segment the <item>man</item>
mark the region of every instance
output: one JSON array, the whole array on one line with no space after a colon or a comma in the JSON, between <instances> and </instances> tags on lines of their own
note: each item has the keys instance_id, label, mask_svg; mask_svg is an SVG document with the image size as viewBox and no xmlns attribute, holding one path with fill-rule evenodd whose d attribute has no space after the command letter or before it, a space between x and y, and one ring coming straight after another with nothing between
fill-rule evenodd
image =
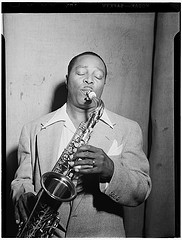
<instances>
[{"instance_id":1,"label":"man","mask_svg":"<svg viewBox=\"0 0 182 240\"><path fill-rule=\"evenodd\" d=\"M122 206L136 206L142 203L149 195L151 188L151 181L149 175L149 165L145 155L142 149L142 134L139 125L135 122L104 109L103 115L95 126L88 144L79 148L73 157L72 164L75 172L81 174L76 186L78 193L77 197L72 201L68 203L62 203L59 209L60 218L60 224L55 232L55 236L64 237L125 237ZM95 107L94 101L87 101L85 93L91 91L95 92L97 97L100 98L102 94L106 80L107 70L106 66L102 58L98 55L92 52L85 52L78 55L72 59L68 67L67 84L68 93L67 102L62 108L24 126L20 139L18 152L19 166L15 178L11 184L12 190L12 197L15 204L15 213L16 223L27 220L29 202L33 202L36 194L40 188L40 179L42 174L51 170L59 158L62 152L69 142L81 122L86 122L89 115Z\"/></svg>"}]
</instances>

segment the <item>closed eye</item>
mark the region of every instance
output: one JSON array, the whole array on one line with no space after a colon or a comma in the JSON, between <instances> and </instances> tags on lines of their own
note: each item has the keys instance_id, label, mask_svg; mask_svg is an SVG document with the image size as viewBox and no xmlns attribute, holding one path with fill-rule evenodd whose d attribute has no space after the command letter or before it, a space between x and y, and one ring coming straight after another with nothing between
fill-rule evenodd
<instances>
[{"instance_id":1,"label":"closed eye","mask_svg":"<svg viewBox=\"0 0 182 240\"><path fill-rule=\"evenodd\" d=\"M103 79L104 75L102 71L98 70L97 69L94 73L94 77L99 80Z\"/></svg>"},{"instance_id":2,"label":"closed eye","mask_svg":"<svg viewBox=\"0 0 182 240\"><path fill-rule=\"evenodd\" d=\"M99 80L100 80L104 77L100 75L99 75L95 75L94 77Z\"/></svg>"},{"instance_id":3,"label":"closed eye","mask_svg":"<svg viewBox=\"0 0 182 240\"><path fill-rule=\"evenodd\" d=\"M84 68L79 68L76 70L76 74L80 76L82 76L86 74L87 70Z\"/></svg>"},{"instance_id":4,"label":"closed eye","mask_svg":"<svg viewBox=\"0 0 182 240\"><path fill-rule=\"evenodd\" d=\"M84 73L77 72L77 75L81 76L86 74Z\"/></svg>"}]
</instances>

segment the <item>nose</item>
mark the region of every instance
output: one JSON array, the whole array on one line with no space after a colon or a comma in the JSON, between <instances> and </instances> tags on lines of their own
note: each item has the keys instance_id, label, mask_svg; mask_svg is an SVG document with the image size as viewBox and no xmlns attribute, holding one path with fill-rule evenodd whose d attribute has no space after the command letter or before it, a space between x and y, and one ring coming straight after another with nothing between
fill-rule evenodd
<instances>
[{"instance_id":1,"label":"nose","mask_svg":"<svg viewBox=\"0 0 182 240\"><path fill-rule=\"evenodd\" d=\"M90 75L85 78L84 79L84 83L91 84L93 84L93 80L92 75Z\"/></svg>"}]
</instances>

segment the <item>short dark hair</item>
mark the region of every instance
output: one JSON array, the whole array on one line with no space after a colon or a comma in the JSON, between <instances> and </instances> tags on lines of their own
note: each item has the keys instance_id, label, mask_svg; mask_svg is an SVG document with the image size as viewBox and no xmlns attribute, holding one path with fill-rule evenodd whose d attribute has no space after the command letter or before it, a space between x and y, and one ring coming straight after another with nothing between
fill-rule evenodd
<instances>
[{"instance_id":1,"label":"short dark hair","mask_svg":"<svg viewBox=\"0 0 182 240\"><path fill-rule=\"evenodd\" d=\"M86 55L90 55L95 56L99 58L100 58L103 63L105 67L105 78L107 75L107 67L103 59L97 54L93 52L88 51L81 53L72 58L70 62L69 61L68 70L68 77L70 73L76 60L78 59L76 58Z\"/></svg>"}]
</instances>

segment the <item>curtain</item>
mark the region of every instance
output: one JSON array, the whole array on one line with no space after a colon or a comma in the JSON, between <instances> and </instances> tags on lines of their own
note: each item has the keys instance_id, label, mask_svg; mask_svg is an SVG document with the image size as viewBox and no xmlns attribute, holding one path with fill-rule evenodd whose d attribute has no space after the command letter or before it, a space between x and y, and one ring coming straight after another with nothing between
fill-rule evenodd
<instances>
[{"instance_id":1,"label":"curtain","mask_svg":"<svg viewBox=\"0 0 182 240\"><path fill-rule=\"evenodd\" d=\"M174 92L174 64L179 64L179 57L175 59L174 56L175 44L175 37L179 30L179 20L177 14L169 14L159 13L155 15L154 28L153 61L151 81L150 116L148 130L149 137L148 142L148 153L150 165L150 173L153 187L150 196L143 206L140 206L135 209L127 209L127 225L128 237L172 237L179 236L179 204L178 200L179 194L175 189L179 189L179 174L176 170L180 165L178 156L174 158ZM179 43L179 35L176 43L179 47L175 50L180 52ZM179 70L176 74L178 87L179 85ZM178 174L176 177L174 173Z\"/></svg>"},{"instance_id":2,"label":"curtain","mask_svg":"<svg viewBox=\"0 0 182 240\"><path fill-rule=\"evenodd\" d=\"M176 237L176 197L175 187L177 183L175 172L180 160L174 157L174 65L174 39L179 30L179 13L126 13L104 14L96 14L4 14L5 63L6 91L6 124L7 128L6 135L6 147L7 153L5 183L6 187L5 196L5 207L2 212L4 220L2 229L4 237L14 237L16 230L13 217L13 207L9 196L10 192L10 183L17 167L17 145L21 129L24 124L38 117L59 107L63 102L60 97L65 98L62 86L65 79L67 63L76 54L88 50L96 52L104 58L109 71L103 99L108 109L138 122L142 129L144 141L144 150L150 162L150 173L152 181L152 191L146 202L135 208L125 207L125 229L128 237Z\"/></svg>"},{"instance_id":3,"label":"curtain","mask_svg":"<svg viewBox=\"0 0 182 240\"><path fill-rule=\"evenodd\" d=\"M146 204L146 222L145 226L146 236L151 237L175 237L175 183L177 188L180 183L175 180L175 166L179 165L180 158L174 158L174 82L174 63L180 64L174 60L175 36L178 32L178 20L174 14L165 14L159 13L157 21L156 46L155 53L154 72L152 94L151 114L152 128L152 142L150 156L151 174L153 185L153 189L149 198Z\"/></svg>"}]
</instances>

